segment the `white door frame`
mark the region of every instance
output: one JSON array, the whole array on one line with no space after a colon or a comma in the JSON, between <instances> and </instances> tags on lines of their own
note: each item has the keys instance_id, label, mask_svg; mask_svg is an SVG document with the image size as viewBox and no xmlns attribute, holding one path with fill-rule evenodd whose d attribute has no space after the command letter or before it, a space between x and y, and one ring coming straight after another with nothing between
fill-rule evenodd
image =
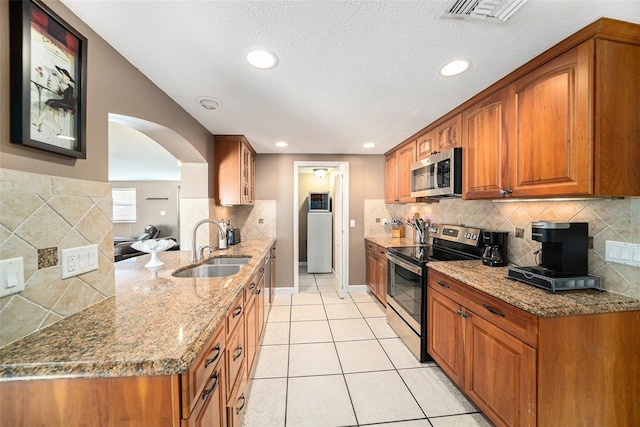
<instances>
[{"instance_id":1,"label":"white door frame","mask_svg":"<svg viewBox=\"0 0 640 427\"><path fill-rule=\"evenodd\" d=\"M342 194L344 202L342 205L342 228L343 232L342 241L342 254L336 254L342 261L342 273L340 279L340 290L339 292L342 298L349 285L349 163L336 161L294 161L293 182L294 182L293 195L293 266L294 288L293 293L297 294L299 290L299 216L299 199L298 195L299 189L299 170L303 167L315 167L336 168L342 175Z\"/></svg>"}]
</instances>

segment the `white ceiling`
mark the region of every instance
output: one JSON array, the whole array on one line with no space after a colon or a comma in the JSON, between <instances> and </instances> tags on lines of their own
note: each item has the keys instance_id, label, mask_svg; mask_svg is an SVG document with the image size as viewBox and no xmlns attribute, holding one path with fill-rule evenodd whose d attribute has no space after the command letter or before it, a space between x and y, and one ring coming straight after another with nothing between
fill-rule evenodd
<instances>
[{"instance_id":1,"label":"white ceiling","mask_svg":"<svg viewBox=\"0 0 640 427\"><path fill-rule=\"evenodd\" d=\"M505 24L439 18L447 1L155 1L61 0L74 12L213 134L245 134L258 153L330 153L375 154L383 153L524 63L579 29L603 16L640 23L640 0L615 1L611 0L589 1L530 0ZM280 63L274 70L256 70L246 63L244 54L256 46L274 51ZM446 78L438 76L438 69L449 61L458 58L470 59L471 69L458 77ZM221 101L221 108L213 112L203 109L194 100L201 96L209 96ZM290 145L282 150L273 145L281 139ZM361 146L367 142L376 143L375 148L367 150Z\"/></svg>"}]
</instances>

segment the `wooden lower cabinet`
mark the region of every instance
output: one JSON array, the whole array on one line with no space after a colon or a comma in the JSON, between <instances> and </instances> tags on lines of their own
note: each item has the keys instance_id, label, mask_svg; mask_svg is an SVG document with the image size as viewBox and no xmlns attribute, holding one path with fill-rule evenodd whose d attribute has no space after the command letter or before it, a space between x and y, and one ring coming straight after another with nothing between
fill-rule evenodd
<instances>
[{"instance_id":1,"label":"wooden lower cabinet","mask_svg":"<svg viewBox=\"0 0 640 427\"><path fill-rule=\"evenodd\" d=\"M428 269L428 352L447 375L482 411L496 426L640 426L640 407L637 403L640 395L640 363L637 356L640 345L640 310L555 317L537 317L488 295L434 270Z\"/></svg>"},{"instance_id":2,"label":"wooden lower cabinet","mask_svg":"<svg viewBox=\"0 0 640 427\"><path fill-rule=\"evenodd\" d=\"M366 243L366 282L370 290L382 304L386 306L387 278L387 268L386 249L383 247L367 240Z\"/></svg>"}]
</instances>

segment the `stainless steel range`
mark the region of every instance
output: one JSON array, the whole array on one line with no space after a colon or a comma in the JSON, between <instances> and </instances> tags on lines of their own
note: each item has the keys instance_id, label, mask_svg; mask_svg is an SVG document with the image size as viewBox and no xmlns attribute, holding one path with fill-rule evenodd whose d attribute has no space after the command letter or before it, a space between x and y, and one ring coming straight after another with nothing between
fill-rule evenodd
<instances>
[{"instance_id":1,"label":"stainless steel range","mask_svg":"<svg viewBox=\"0 0 640 427\"><path fill-rule=\"evenodd\" d=\"M481 259L483 250L481 246L481 229L449 225L433 225L429 230L432 241L432 245L423 245L389 248L386 254L388 261L387 300L386 318L389 324L421 362L432 360L426 351L427 345L426 305L427 299L427 265L429 261L449 261L458 260Z\"/></svg>"}]
</instances>

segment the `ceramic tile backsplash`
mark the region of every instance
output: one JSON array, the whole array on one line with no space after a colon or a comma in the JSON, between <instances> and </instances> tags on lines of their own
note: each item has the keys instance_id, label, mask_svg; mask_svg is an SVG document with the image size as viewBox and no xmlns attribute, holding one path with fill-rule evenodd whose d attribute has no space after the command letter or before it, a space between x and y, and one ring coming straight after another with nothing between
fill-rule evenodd
<instances>
[{"instance_id":1,"label":"ceramic tile backsplash","mask_svg":"<svg viewBox=\"0 0 640 427\"><path fill-rule=\"evenodd\" d=\"M383 227L376 219L397 217L405 219L417 212L429 218L434 222L445 224L460 224L499 231L509 231L509 259L517 265L535 265L534 252L540 247L539 243L531 239L531 223L535 221L554 220L589 223L589 235L594 237L594 249L589 251L589 273L602 277L604 287L608 290L634 297L640 299L640 267L633 267L605 261L605 240L612 240L635 243L640 243L640 198L627 198L618 200L546 201L523 201L503 203L488 201L464 201L460 199L441 199L439 203L429 204L395 205L386 205L383 200L365 200L365 237L391 236L391 227ZM526 238L515 238L514 234L515 228L524 228ZM406 237L413 237L413 229L406 227Z\"/></svg>"},{"instance_id":2,"label":"ceramic tile backsplash","mask_svg":"<svg viewBox=\"0 0 640 427\"><path fill-rule=\"evenodd\" d=\"M23 257L25 284L24 291L0 299L0 346L18 339L115 294L115 284L113 268L113 237L111 184L57 177L4 169L0 169L0 259ZM59 250L96 243L99 249L98 270L67 279L61 279Z\"/></svg>"}]
</instances>

